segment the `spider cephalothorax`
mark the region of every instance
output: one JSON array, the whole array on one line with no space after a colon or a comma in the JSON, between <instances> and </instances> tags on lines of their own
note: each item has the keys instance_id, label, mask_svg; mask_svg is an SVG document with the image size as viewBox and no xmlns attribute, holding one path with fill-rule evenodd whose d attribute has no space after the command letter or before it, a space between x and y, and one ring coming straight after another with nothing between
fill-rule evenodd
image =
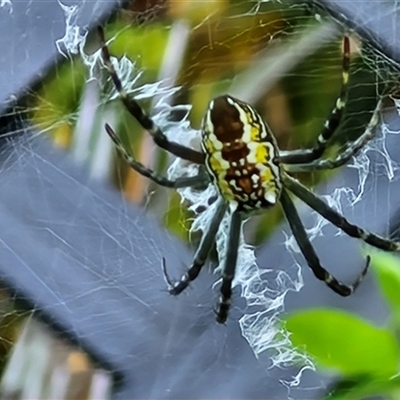
<instances>
[{"instance_id":1,"label":"spider cephalothorax","mask_svg":"<svg viewBox=\"0 0 400 400\"><path fill-rule=\"evenodd\" d=\"M203 122L202 133L202 148L206 156L206 167L221 195L228 202L234 201L238 203L238 209L248 211L273 206L278 200L282 189L280 168L277 161L278 149L276 142L268 127L257 112L249 105L230 96L226 95L214 99L210 103Z\"/></svg>"},{"instance_id":2,"label":"spider cephalothorax","mask_svg":"<svg viewBox=\"0 0 400 400\"><path fill-rule=\"evenodd\" d=\"M307 263L317 278L325 282L328 287L343 297L350 295L362 280L368 270L369 256L364 268L351 286L341 283L323 267L309 239L288 191L292 193L327 220L347 234L375 247L389 251L400 251L400 243L378 236L348 222L349 221L289 174L293 172L310 172L320 169L333 169L345 164L374 136L383 102L379 101L364 132L356 141L352 142L334 159L323 158L327 144L339 125L345 108L350 64L350 53L349 38L343 37L343 67L341 92L331 114L326 121L314 147L307 149L280 151L270 129L253 107L228 95L218 97L211 101L205 116L202 129L202 151L198 151L169 140L151 118L142 109L135 99L126 93L112 63L104 37L103 29L99 28L102 58L123 103L126 108L149 133L157 145L176 156L201 166L196 176L182 177L172 180L157 174L137 161L124 146L112 128L106 123L106 130L118 150L130 166L140 174L163 186L172 188L191 187L201 190L211 184L215 185L219 195L212 220L204 231L192 264L177 282L172 282L168 276L164 262L164 272L171 294L178 295L198 276L210 253L222 220L228 212L230 220L229 231L227 235L227 248L222 267L222 281L216 319L221 324L227 319L231 301L232 283L235 276L239 242L243 219L250 214L280 203L298 245Z\"/></svg>"}]
</instances>

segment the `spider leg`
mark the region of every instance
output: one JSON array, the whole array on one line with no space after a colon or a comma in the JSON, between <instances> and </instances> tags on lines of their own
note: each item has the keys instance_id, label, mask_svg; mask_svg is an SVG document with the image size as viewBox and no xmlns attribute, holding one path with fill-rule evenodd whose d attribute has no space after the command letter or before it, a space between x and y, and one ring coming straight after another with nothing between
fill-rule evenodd
<instances>
[{"instance_id":1,"label":"spider leg","mask_svg":"<svg viewBox=\"0 0 400 400\"><path fill-rule=\"evenodd\" d=\"M168 292L173 295L178 295L187 288L192 281L196 279L205 263L214 243L217 232L221 222L227 209L228 205L221 197L217 206L214 216L210 223L208 229L204 232L194 258L192 265L182 276L177 282L172 282L167 272L165 262L163 260L163 269L164 277L168 285Z\"/></svg>"},{"instance_id":2,"label":"spider leg","mask_svg":"<svg viewBox=\"0 0 400 400\"><path fill-rule=\"evenodd\" d=\"M383 107L383 101L380 99L373 113L364 133L356 140L347 146L342 153L340 153L335 159L319 159L309 163L293 164L285 164L284 169L289 172L312 172L316 170L327 169L335 169L347 163L352 156L356 156L361 149L374 137L377 126L379 122L379 117Z\"/></svg>"},{"instance_id":3,"label":"spider leg","mask_svg":"<svg viewBox=\"0 0 400 400\"><path fill-rule=\"evenodd\" d=\"M346 104L346 100L348 89L350 62L350 41L348 36L344 36L343 41L342 75L342 84L339 96L336 101L336 103L328 119L327 119L314 147L310 149L292 150L281 152L279 158L282 163L292 164L303 163L308 163L321 157L326 149L327 143L332 136L336 131L342 119L344 109Z\"/></svg>"},{"instance_id":4,"label":"spider leg","mask_svg":"<svg viewBox=\"0 0 400 400\"><path fill-rule=\"evenodd\" d=\"M154 122L143 110L135 99L131 98L125 91L112 63L107 45L105 39L103 28L99 26L98 29L98 33L101 45L101 51L103 62L109 73L116 89L124 105L129 112L152 137L154 141L158 146L180 158L190 161L197 164L204 164L205 156L203 153L169 140L159 127Z\"/></svg>"},{"instance_id":5,"label":"spider leg","mask_svg":"<svg viewBox=\"0 0 400 400\"><path fill-rule=\"evenodd\" d=\"M123 157L132 169L133 169L140 174L150 179L161 186L172 188L192 187L199 188L206 188L210 180L209 176L201 168L197 175L189 177L182 177L172 180L158 175L153 171L137 161L126 149L121 141L112 128L106 123L105 128L108 134L114 143L117 150Z\"/></svg>"},{"instance_id":6,"label":"spider leg","mask_svg":"<svg viewBox=\"0 0 400 400\"><path fill-rule=\"evenodd\" d=\"M237 263L238 251L240 237L242 222L242 217L239 211L235 210L232 213L227 246L227 251L222 274L222 284L220 290L221 294L218 305L218 308L216 312L216 319L218 323L224 323L226 322L231 304L232 284L234 277Z\"/></svg>"},{"instance_id":7,"label":"spider leg","mask_svg":"<svg viewBox=\"0 0 400 400\"><path fill-rule=\"evenodd\" d=\"M283 174L284 185L296 196L322 216L327 220L351 237L357 238L374 247L387 251L400 251L400 242L393 241L367 231L355 225L350 223L339 213L333 209L320 198L299 182L286 174Z\"/></svg>"},{"instance_id":8,"label":"spider leg","mask_svg":"<svg viewBox=\"0 0 400 400\"><path fill-rule=\"evenodd\" d=\"M367 273L371 257L367 256L366 261L366 265L353 284L348 286L340 282L324 268L323 268L315 251L309 239L293 202L288 194L285 190L282 190L281 198L280 200L286 217L297 243L309 266L312 270L315 276L320 280L325 282L327 286L337 293L342 296L347 296L351 295L361 282Z\"/></svg>"}]
</instances>

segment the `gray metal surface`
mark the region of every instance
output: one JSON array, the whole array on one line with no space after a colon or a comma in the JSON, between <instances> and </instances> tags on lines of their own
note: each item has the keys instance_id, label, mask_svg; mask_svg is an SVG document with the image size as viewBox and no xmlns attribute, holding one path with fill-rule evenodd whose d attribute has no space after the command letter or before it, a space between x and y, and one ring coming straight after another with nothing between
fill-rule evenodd
<instances>
[{"instance_id":1,"label":"gray metal surface","mask_svg":"<svg viewBox=\"0 0 400 400\"><path fill-rule=\"evenodd\" d=\"M356 0L351 1L331 0L309 0L310 4L314 3L324 8L337 20L341 22L344 26L357 32L362 37L367 40L377 49L398 66L400 63L400 56L398 28L400 20L400 9L397 1L376 0L372 1Z\"/></svg>"},{"instance_id":2,"label":"gray metal surface","mask_svg":"<svg viewBox=\"0 0 400 400\"><path fill-rule=\"evenodd\" d=\"M14 102L15 98L25 95L28 87L36 82L40 81L61 56L56 46L56 41L62 39L66 34L66 18L68 13L72 11L74 6L78 8L73 17L76 26L80 26L81 34L102 21L119 5L124 1L117 0L107 0L65 1L59 2L55 1L31 1L25 0L5 2L0 9L0 111ZM67 9L64 11L61 4Z\"/></svg>"}]
</instances>

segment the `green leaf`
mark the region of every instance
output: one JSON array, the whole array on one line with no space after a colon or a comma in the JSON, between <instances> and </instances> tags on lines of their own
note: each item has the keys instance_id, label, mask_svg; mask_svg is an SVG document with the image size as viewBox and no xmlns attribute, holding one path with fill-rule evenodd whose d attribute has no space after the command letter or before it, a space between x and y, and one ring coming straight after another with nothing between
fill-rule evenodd
<instances>
[{"instance_id":1,"label":"green leaf","mask_svg":"<svg viewBox=\"0 0 400 400\"><path fill-rule=\"evenodd\" d=\"M385 298L395 315L400 319L400 260L394 256L385 252L376 251L371 253L372 257L371 264L376 274L379 285Z\"/></svg>"},{"instance_id":2,"label":"green leaf","mask_svg":"<svg viewBox=\"0 0 400 400\"><path fill-rule=\"evenodd\" d=\"M371 376L365 375L361 376L356 376L345 379L340 379L330 386L329 391L324 399L329 400L353 400L371 398L398 399L400 394L400 379L398 376L385 378L375 377L371 380Z\"/></svg>"},{"instance_id":3,"label":"green leaf","mask_svg":"<svg viewBox=\"0 0 400 400\"><path fill-rule=\"evenodd\" d=\"M337 369L344 374L353 375L371 374L377 376L390 376L396 373L399 357L399 351L395 338L390 332L372 325L365 321L350 314L335 310L323 309L315 309L292 314L286 321L287 330L291 333L291 340L294 345L305 350L308 354L312 356L323 366Z\"/></svg>"}]
</instances>

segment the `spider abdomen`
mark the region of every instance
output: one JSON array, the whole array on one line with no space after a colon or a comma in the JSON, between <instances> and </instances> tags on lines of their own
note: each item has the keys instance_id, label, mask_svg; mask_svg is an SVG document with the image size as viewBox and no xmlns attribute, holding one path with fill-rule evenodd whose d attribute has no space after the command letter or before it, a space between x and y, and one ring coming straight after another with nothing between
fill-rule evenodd
<instances>
[{"instance_id":1,"label":"spider abdomen","mask_svg":"<svg viewBox=\"0 0 400 400\"><path fill-rule=\"evenodd\" d=\"M280 173L280 167L276 160L278 151L275 139L265 123L257 112L249 105L229 96L222 96L211 101L203 124L202 148L206 155L206 166L221 195L229 202L234 201L238 203L239 208L249 211L250 210L265 208L272 206L278 201L282 187Z\"/></svg>"}]
</instances>

